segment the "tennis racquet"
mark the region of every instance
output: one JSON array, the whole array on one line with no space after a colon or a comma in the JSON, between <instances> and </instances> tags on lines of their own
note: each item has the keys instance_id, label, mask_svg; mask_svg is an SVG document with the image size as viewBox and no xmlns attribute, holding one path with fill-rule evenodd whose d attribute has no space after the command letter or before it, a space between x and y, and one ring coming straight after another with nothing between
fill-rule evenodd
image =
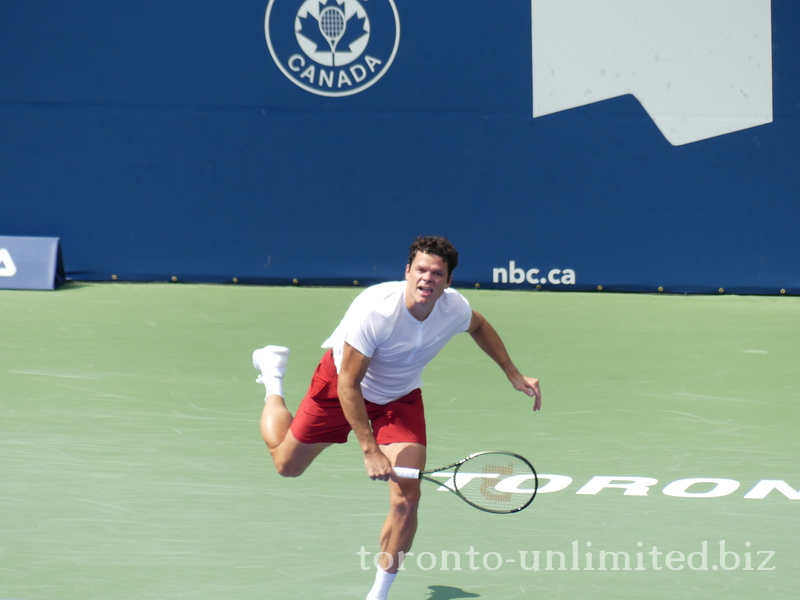
<instances>
[{"instance_id":1,"label":"tennis racquet","mask_svg":"<svg viewBox=\"0 0 800 600\"><path fill-rule=\"evenodd\" d=\"M339 41L344 35L346 28L346 21L344 11L336 6L330 6L321 10L318 23L320 31L330 46L332 55L332 66L336 66L335 61L336 47Z\"/></svg>"},{"instance_id":2,"label":"tennis racquet","mask_svg":"<svg viewBox=\"0 0 800 600\"><path fill-rule=\"evenodd\" d=\"M394 471L397 477L405 479L422 479L438 484L441 490L449 490L474 507L490 513L505 514L517 512L527 507L535 498L538 487L538 478L535 470L529 461L517 454L501 451L487 451L473 454L448 466L426 471L405 467L395 467Z\"/></svg>"}]
</instances>

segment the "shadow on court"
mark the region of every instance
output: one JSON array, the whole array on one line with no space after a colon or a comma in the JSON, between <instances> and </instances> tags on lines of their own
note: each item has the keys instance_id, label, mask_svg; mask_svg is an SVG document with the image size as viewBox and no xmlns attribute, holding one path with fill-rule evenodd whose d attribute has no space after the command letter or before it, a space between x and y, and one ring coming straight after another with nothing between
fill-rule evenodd
<instances>
[{"instance_id":1,"label":"shadow on court","mask_svg":"<svg viewBox=\"0 0 800 600\"><path fill-rule=\"evenodd\" d=\"M447 586L432 585L428 587L431 591L431 594L427 600L452 600L464 598L476 598L481 596L478 594L467 592L459 588Z\"/></svg>"}]
</instances>

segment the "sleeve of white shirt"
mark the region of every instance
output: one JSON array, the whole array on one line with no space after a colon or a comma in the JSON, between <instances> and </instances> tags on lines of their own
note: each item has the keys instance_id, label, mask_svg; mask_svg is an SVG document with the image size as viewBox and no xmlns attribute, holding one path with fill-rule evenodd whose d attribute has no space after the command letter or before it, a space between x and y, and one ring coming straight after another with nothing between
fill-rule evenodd
<instances>
[{"instance_id":1,"label":"sleeve of white shirt","mask_svg":"<svg viewBox=\"0 0 800 600\"><path fill-rule=\"evenodd\" d=\"M371 358L379 344L377 337L374 312L366 311L360 314L355 314L351 316L355 317L348 323L348 328L345 334L344 341L366 357Z\"/></svg>"},{"instance_id":2,"label":"sleeve of white shirt","mask_svg":"<svg viewBox=\"0 0 800 600\"><path fill-rule=\"evenodd\" d=\"M390 332L391 328L386 328L386 320L392 318L396 309L396 305L402 298L402 288L396 281L377 285L369 288L356 299L349 309L345 319L345 326L343 340L365 356L371 358L379 345Z\"/></svg>"}]
</instances>

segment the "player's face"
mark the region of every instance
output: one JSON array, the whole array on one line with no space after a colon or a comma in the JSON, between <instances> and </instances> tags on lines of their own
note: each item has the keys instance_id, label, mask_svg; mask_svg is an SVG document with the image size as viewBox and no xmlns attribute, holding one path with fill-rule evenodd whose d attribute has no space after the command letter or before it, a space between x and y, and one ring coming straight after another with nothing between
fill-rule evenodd
<instances>
[{"instance_id":1,"label":"player's face","mask_svg":"<svg viewBox=\"0 0 800 600\"><path fill-rule=\"evenodd\" d=\"M417 252L411 264L406 266L406 280L407 284L406 293L407 305L411 311L413 305L422 306L428 306L431 310L434 303L439 299L451 282L448 272L447 263L444 259L436 255Z\"/></svg>"}]
</instances>

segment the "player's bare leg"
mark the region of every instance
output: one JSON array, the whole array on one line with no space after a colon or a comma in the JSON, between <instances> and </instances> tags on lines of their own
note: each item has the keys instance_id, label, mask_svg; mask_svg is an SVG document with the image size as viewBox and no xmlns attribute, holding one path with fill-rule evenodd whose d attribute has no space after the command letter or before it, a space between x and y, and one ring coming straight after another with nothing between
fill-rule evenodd
<instances>
[{"instance_id":1,"label":"player's bare leg","mask_svg":"<svg viewBox=\"0 0 800 600\"><path fill-rule=\"evenodd\" d=\"M417 514L420 496L420 480L402 480L388 482L390 494L390 509L381 531L380 538L381 555L375 583L366 600L380 600L384 599L400 565L403 556L410 550L417 527ZM426 454L426 448L420 444L410 443L381 444L381 451L389 458L393 465L420 469L424 469Z\"/></svg>"},{"instance_id":2,"label":"player's bare leg","mask_svg":"<svg viewBox=\"0 0 800 600\"><path fill-rule=\"evenodd\" d=\"M262 436L271 453L280 446L289 431L293 418L293 416L286 406L284 399L281 395L275 394L271 394L266 397L260 425Z\"/></svg>"},{"instance_id":3,"label":"player's bare leg","mask_svg":"<svg viewBox=\"0 0 800 600\"><path fill-rule=\"evenodd\" d=\"M417 526L417 512L420 496L420 480L402 479L388 482L390 494L390 510L382 529L380 538L381 552L381 567L391 573L396 572L400 566L401 552L409 552ZM411 443L398 443L380 446L382 451L394 465L420 469L424 469L427 448L419 444Z\"/></svg>"},{"instance_id":4,"label":"player's bare leg","mask_svg":"<svg viewBox=\"0 0 800 600\"><path fill-rule=\"evenodd\" d=\"M266 386L266 396L260 424L262 436L269 450L278 473L284 476L293 477L299 476L329 444L307 444L297 441L292 434L290 428L293 416L286 406L282 388L282 379L285 372L289 352L288 348L277 346L268 346L253 352L253 365L262 372L256 380Z\"/></svg>"},{"instance_id":5,"label":"player's bare leg","mask_svg":"<svg viewBox=\"0 0 800 600\"><path fill-rule=\"evenodd\" d=\"M299 442L294 436L289 428L292 418L291 414L286 408L281 396L270 396L281 400L269 402L269 397L262 413L261 424L262 436L267 445L276 468L279 474L286 477L296 477L302 474L305 470L321 452L332 444L326 443L320 443L310 444ZM284 414L289 414L288 424ZM271 409L267 404L274 404Z\"/></svg>"}]
</instances>

